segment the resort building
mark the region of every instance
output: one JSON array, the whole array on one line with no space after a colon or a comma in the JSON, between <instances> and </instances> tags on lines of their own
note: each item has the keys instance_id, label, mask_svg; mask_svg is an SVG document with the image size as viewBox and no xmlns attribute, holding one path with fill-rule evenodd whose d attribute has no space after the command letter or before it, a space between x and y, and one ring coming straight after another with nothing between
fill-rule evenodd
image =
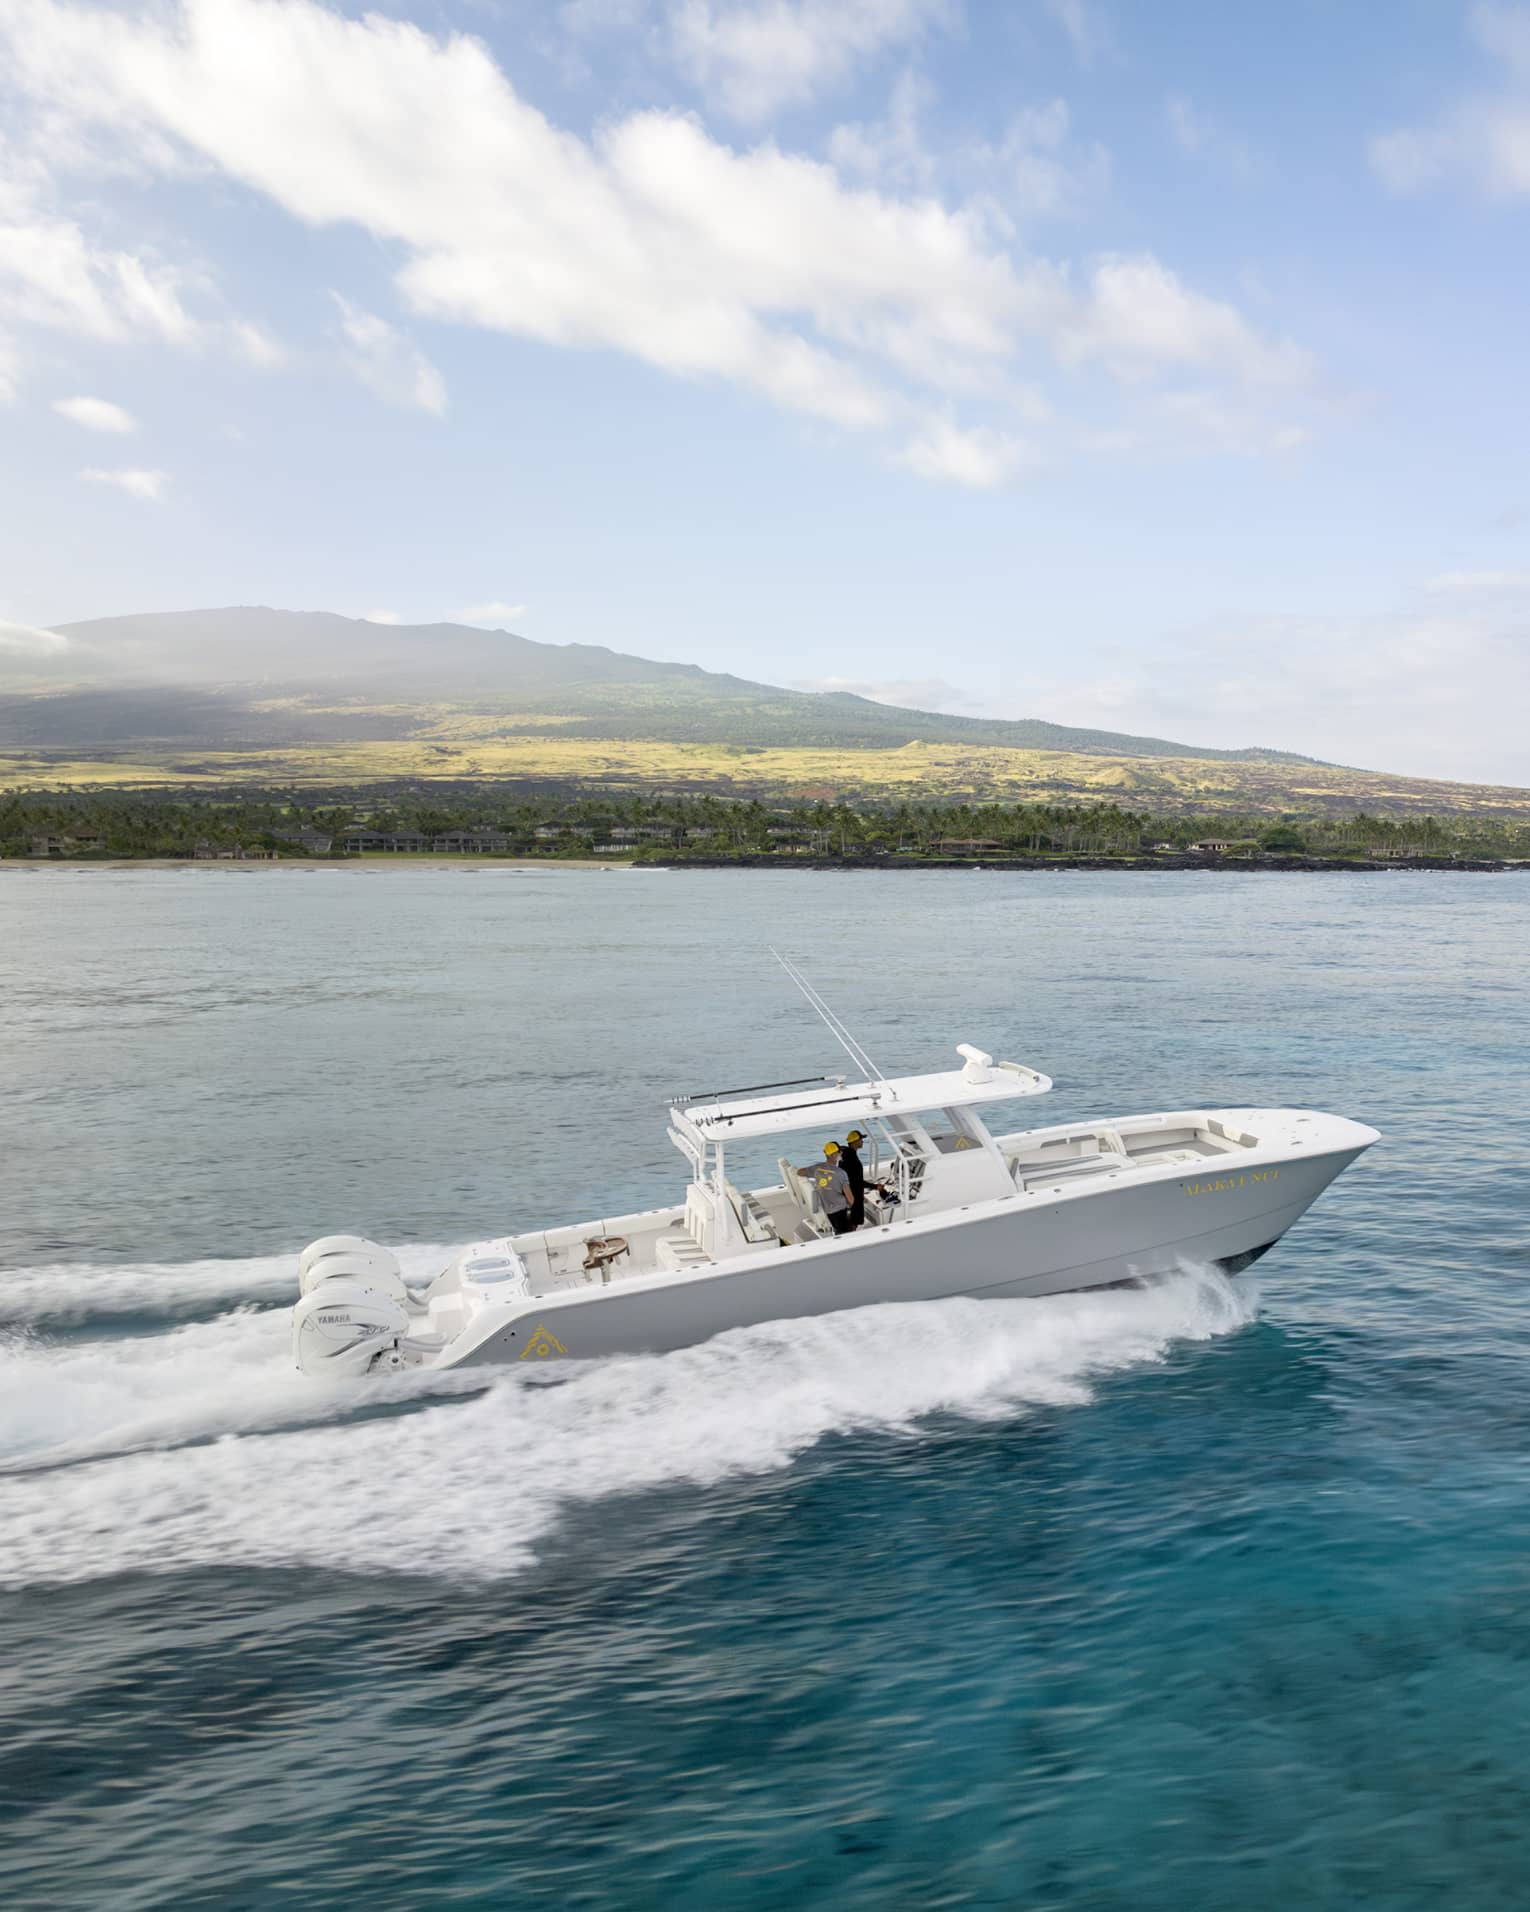
<instances>
[{"instance_id":1,"label":"resort building","mask_svg":"<svg viewBox=\"0 0 1530 1912\"><path fill-rule=\"evenodd\" d=\"M99 835L87 833L80 835L63 834L33 836L30 853L34 857L43 858L57 855L64 857L101 852L105 847L104 841Z\"/></svg>"},{"instance_id":2,"label":"resort building","mask_svg":"<svg viewBox=\"0 0 1530 1912\"><path fill-rule=\"evenodd\" d=\"M465 854L505 853L515 848L511 838L507 833L488 831L460 831L446 833L435 838L431 846L435 852Z\"/></svg>"},{"instance_id":3,"label":"resort building","mask_svg":"<svg viewBox=\"0 0 1530 1912\"><path fill-rule=\"evenodd\" d=\"M379 832L367 829L353 829L345 834L341 845L347 853L385 852L400 853L422 853L429 847L429 839L417 832Z\"/></svg>"}]
</instances>

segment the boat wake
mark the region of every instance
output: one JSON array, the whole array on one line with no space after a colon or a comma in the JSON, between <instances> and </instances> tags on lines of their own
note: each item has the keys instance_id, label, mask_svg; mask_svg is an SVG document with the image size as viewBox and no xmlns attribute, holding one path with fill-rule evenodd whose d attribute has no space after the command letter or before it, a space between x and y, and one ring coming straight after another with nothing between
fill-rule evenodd
<instances>
[{"instance_id":1,"label":"boat wake","mask_svg":"<svg viewBox=\"0 0 1530 1912\"><path fill-rule=\"evenodd\" d=\"M1000 1420L1040 1406L1085 1405L1104 1375L1161 1358L1172 1344L1234 1332L1254 1316L1254 1290L1194 1267L1149 1285L1027 1301L946 1301L887 1306L732 1331L694 1349L532 1370L457 1369L326 1387L291 1370L287 1309L247 1305L291 1298L292 1261L282 1259L125 1271L75 1269L0 1275L0 1313L28 1324L0 1338L0 1584L15 1587L229 1564L489 1578L524 1570L567 1507L665 1487L702 1486L782 1468L827 1436L866 1431L911 1438L934 1413ZM403 1251L411 1279L438 1265L444 1250ZM159 1323L156 1332L103 1333L112 1315ZM83 1320L97 1324L91 1339L56 1337Z\"/></svg>"},{"instance_id":2,"label":"boat wake","mask_svg":"<svg viewBox=\"0 0 1530 1912\"><path fill-rule=\"evenodd\" d=\"M0 1329L39 1326L51 1331L161 1324L167 1321L210 1319L237 1305L278 1305L289 1309L294 1297L296 1254L290 1253L244 1260L208 1260L185 1264L148 1263L124 1266L55 1263L28 1269L0 1271ZM408 1282L423 1285L458 1252L456 1248L417 1244L395 1249Z\"/></svg>"}]
</instances>

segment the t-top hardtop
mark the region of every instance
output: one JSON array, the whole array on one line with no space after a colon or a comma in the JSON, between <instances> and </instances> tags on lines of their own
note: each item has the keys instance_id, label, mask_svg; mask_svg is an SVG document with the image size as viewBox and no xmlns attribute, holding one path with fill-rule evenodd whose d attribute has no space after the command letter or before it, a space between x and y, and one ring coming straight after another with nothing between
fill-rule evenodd
<instances>
[{"instance_id":1,"label":"t-top hardtop","mask_svg":"<svg viewBox=\"0 0 1530 1912\"><path fill-rule=\"evenodd\" d=\"M1011 1062L999 1062L970 1044L956 1046L965 1063L959 1070L851 1082L841 1077L811 1078L679 1097L670 1109L672 1126L696 1144L786 1134L828 1122L837 1126L1043 1094L1053 1087L1051 1079L1032 1068Z\"/></svg>"}]
</instances>

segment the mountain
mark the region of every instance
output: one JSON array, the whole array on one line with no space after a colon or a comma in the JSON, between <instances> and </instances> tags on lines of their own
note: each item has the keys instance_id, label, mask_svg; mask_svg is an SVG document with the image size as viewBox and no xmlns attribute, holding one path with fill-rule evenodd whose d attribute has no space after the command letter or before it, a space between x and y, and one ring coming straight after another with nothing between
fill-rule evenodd
<instances>
[{"instance_id":1,"label":"mountain","mask_svg":"<svg viewBox=\"0 0 1530 1912\"><path fill-rule=\"evenodd\" d=\"M113 618L63 626L53 635L0 624L0 787L151 786L212 789L284 786L355 790L513 779L527 785L680 791L799 800L1111 802L1154 815L1469 815L1530 820L1530 792L1349 770L1270 749L1219 749L1039 721L967 718L884 705L847 693L806 693L586 645L545 645L512 633L447 623L406 628L337 616L246 607Z\"/></svg>"},{"instance_id":2,"label":"mountain","mask_svg":"<svg viewBox=\"0 0 1530 1912\"><path fill-rule=\"evenodd\" d=\"M806 692L772 687L687 664L656 662L597 646L543 644L512 633L453 624L396 626L320 613L242 607L118 617L60 626L61 647L42 656L0 651L0 747L63 750L151 744L201 748L397 741L439 733L444 716L484 726L496 737L543 733L551 720L559 737L802 749L893 749L916 743L1075 753L1104 757L1308 764L1315 760L1266 749L1219 749L1045 722L951 716L881 704L853 694Z\"/></svg>"}]
</instances>

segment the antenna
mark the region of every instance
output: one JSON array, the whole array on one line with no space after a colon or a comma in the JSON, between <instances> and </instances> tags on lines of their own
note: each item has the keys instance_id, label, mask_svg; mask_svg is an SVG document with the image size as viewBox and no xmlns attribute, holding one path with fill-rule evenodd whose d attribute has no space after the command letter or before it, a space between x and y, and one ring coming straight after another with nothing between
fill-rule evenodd
<instances>
[{"instance_id":1,"label":"antenna","mask_svg":"<svg viewBox=\"0 0 1530 1912\"><path fill-rule=\"evenodd\" d=\"M769 952L778 963L868 1082L879 1083L891 1094L885 1077L841 1019L828 1005L797 964L772 946L768 946Z\"/></svg>"}]
</instances>

